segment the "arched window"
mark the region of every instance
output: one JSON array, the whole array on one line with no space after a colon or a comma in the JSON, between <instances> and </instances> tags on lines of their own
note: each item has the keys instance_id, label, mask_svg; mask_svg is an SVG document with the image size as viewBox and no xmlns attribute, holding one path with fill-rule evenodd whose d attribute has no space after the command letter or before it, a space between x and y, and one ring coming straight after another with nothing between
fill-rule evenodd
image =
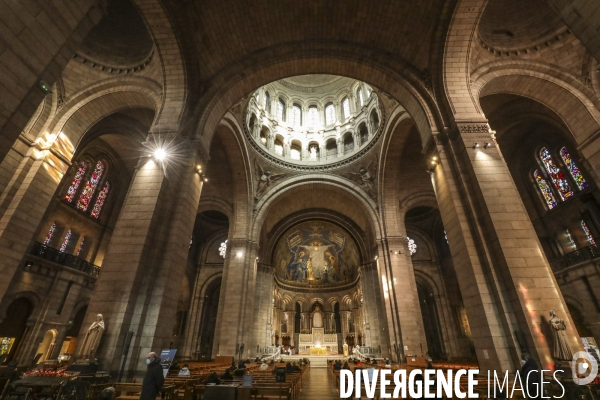
<instances>
[{"instance_id":1,"label":"arched window","mask_svg":"<svg viewBox=\"0 0 600 400\"><path fill-rule=\"evenodd\" d=\"M342 101L343 118L346 119L350 118L351 115L350 110L350 105L349 100L346 96Z\"/></svg>"},{"instance_id":2,"label":"arched window","mask_svg":"<svg viewBox=\"0 0 600 400\"><path fill-rule=\"evenodd\" d=\"M310 106L308 112L308 126L313 127L317 127L319 122L319 119L318 110L316 106Z\"/></svg>"},{"instance_id":3,"label":"arched window","mask_svg":"<svg viewBox=\"0 0 600 400\"><path fill-rule=\"evenodd\" d=\"M89 180L86 184L80 196L77 204L77 208L82 211L87 211L91 200L98 184L101 178L105 168L104 164L100 161L97 161L96 167Z\"/></svg>"},{"instance_id":4,"label":"arched window","mask_svg":"<svg viewBox=\"0 0 600 400\"><path fill-rule=\"evenodd\" d=\"M301 151L301 144L297 141L293 141L290 150L290 158L297 160L301 160L302 156Z\"/></svg>"},{"instance_id":5,"label":"arched window","mask_svg":"<svg viewBox=\"0 0 600 400\"><path fill-rule=\"evenodd\" d=\"M49 244L56 229L56 224L57 223L53 222L47 233L46 237L43 243L44 245L48 245Z\"/></svg>"},{"instance_id":6,"label":"arched window","mask_svg":"<svg viewBox=\"0 0 600 400\"><path fill-rule=\"evenodd\" d=\"M550 210L551 209L555 208L557 205L554 195L548 184L541 174L540 170L536 169L534 172L534 178L540 190L542 195L548 206Z\"/></svg>"},{"instance_id":7,"label":"arched window","mask_svg":"<svg viewBox=\"0 0 600 400\"><path fill-rule=\"evenodd\" d=\"M269 91L265 92L264 101L264 107L267 114L270 114L271 112L271 101Z\"/></svg>"},{"instance_id":8,"label":"arched window","mask_svg":"<svg viewBox=\"0 0 600 400\"><path fill-rule=\"evenodd\" d=\"M276 114L277 119L281 121L285 121L285 117L286 117L285 113L285 109L286 107L285 102L281 99L280 98L277 104L277 116Z\"/></svg>"},{"instance_id":9,"label":"arched window","mask_svg":"<svg viewBox=\"0 0 600 400\"><path fill-rule=\"evenodd\" d=\"M64 200L68 202L72 202L83 178L87 169L87 164L82 161L79 165L79 167L71 184L64 198Z\"/></svg>"},{"instance_id":10,"label":"arched window","mask_svg":"<svg viewBox=\"0 0 600 400\"><path fill-rule=\"evenodd\" d=\"M80 257L79 256L84 246L85 237L82 237L80 244L77 251L75 255L76 257Z\"/></svg>"},{"instance_id":11,"label":"arched window","mask_svg":"<svg viewBox=\"0 0 600 400\"><path fill-rule=\"evenodd\" d=\"M60 249L61 252L65 252L69 243L72 233L71 229L70 228L67 232Z\"/></svg>"},{"instance_id":12,"label":"arched window","mask_svg":"<svg viewBox=\"0 0 600 400\"><path fill-rule=\"evenodd\" d=\"M283 155L283 140L282 136L278 135L277 135L274 142L274 149L275 153L280 154L278 155Z\"/></svg>"},{"instance_id":13,"label":"arched window","mask_svg":"<svg viewBox=\"0 0 600 400\"><path fill-rule=\"evenodd\" d=\"M591 233L586 223L582 220L581 222L581 226L584 233L589 244L595 246L596 244L592 234Z\"/></svg>"},{"instance_id":14,"label":"arched window","mask_svg":"<svg viewBox=\"0 0 600 400\"><path fill-rule=\"evenodd\" d=\"M549 151L545 147L540 150L540 158L547 172L551 178L563 201L573 196L573 192L568 182L564 176L563 172L555 165Z\"/></svg>"},{"instance_id":15,"label":"arched window","mask_svg":"<svg viewBox=\"0 0 600 400\"><path fill-rule=\"evenodd\" d=\"M357 98L359 103L359 107L362 107L364 105L364 101L363 94L360 88L358 88L357 91Z\"/></svg>"},{"instance_id":16,"label":"arched window","mask_svg":"<svg viewBox=\"0 0 600 400\"><path fill-rule=\"evenodd\" d=\"M567 148L563 146L559 152L561 157L563 161L577 185L580 190L587 189L588 185L586 181L583 177L580 171L573 160Z\"/></svg>"},{"instance_id":17,"label":"arched window","mask_svg":"<svg viewBox=\"0 0 600 400\"><path fill-rule=\"evenodd\" d=\"M292 112L293 110L293 120L292 122L294 126L301 126L302 124L302 113L301 108L299 105L295 104L293 106Z\"/></svg>"},{"instance_id":18,"label":"arched window","mask_svg":"<svg viewBox=\"0 0 600 400\"><path fill-rule=\"evenodd\" d=\"M325 115L326 125L331 125L335 123L335 110L334 105L331 103L325 107Z\"/></svg>"},{"instance_id":19,"label":"arched window","mask_svg":"<svg viewBox=\"0 0 600 400\"><path fill-rule=\"evenodd\" d=\"M569 230L567 229L565 232L567 240L570 246L573 250L577 250L577 245L572 236Z\"/></svg>"},{"instance_id":20,"label":"arched window","mask_svg":"<svg viewBox=\"0 0 600 400\"><path fill-rule=\"evenodd\" d=\"M96 219L98 218L103 206L107 196L110 186L108 182L106 182L96 201L91 213L91 217L95 218Z\"/></svg>"}]
</instances>

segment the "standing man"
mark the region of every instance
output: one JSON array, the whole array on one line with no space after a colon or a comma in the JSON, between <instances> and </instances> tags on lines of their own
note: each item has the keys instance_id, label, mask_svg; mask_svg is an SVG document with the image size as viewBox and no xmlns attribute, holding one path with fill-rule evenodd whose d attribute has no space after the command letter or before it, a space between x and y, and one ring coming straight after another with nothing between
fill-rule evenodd
<instances>
[{"instance_id":1,"label":"standing man","mask_svg":"<svg viewBox=\"0 0 600 400\"><path fill-rule=\"evenodd\" d=\"M142 389L140 400L156 400L156 398L159 394L164 383L163 369L160 363L160 359L153 351L147 355L146 364L148 365L146 374L143 380Z\"/></svg>"}]
</instances>

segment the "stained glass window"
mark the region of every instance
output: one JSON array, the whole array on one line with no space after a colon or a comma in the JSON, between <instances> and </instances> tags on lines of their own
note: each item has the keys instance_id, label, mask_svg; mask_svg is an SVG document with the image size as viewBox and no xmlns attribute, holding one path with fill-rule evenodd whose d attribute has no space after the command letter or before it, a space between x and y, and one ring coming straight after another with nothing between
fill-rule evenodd
<instances>
[{"instance_id":1,"label":"stained glass window","mask_svg":"<svg viewBox=\"0 0 600 400\"><path fill-rule=\"evenodd\" d=\"M567 167L571 175L575 181L580 191L581 190L585 189L589 186L586 181L583 177L580 171L573 160L569 152L565 146L560 149L560 155L563 161Z\"/></svg>"},{"instance_id":2,"label":"stained glass window","mask_svg":"<svg viewBox=\"0 0 600 400\"><path fill-rule=\"evenodd\" d=\"M318 108L314 106L310 106L308 112L308 124L310 127L314 127L318 126L319 121Z\"/></svg>"},{"instance_id":3,"label":"stained glass window","mask_svg":"<svg viewBox=\"0 0 600 400\"><path fill-rule=\"evenodd\" d=\"M70 229L69 229L66 234L63 242L60 248L60 251L64 253L69 243L72 233Z\"/></svg>"},{"instance_id":4,"label":"stained glass window","mask_svg":"<svg viewBox=\"0 0 600 400\"><path fill-rule=\"evenodd\" d=\"M581 222L581 226L587 239L591 246L592 245L596 245L595 241L586 223L582 220Z\"/></svg>"},{"instance_id":5,"label":"stained glass window","mask_svg":"<svg viewBox=\"0 0 600 400\"><path fill-rule=\"evenodd\" d=\"M227 246L227 240L223 241L225 242L222 242L219 248L219 255L224 258L225 258L226 254Z\"/></svg>"},{"instance_id":6,"label":"stained glass window","mask_svg":"<svg viewBox=\"0 0 600 400\"><path fill-rule=\"evenodd\" d=\"M408 244L408 248L411 256L415 254L417 250L417 246L414 240L408 237L407 238Z\"/></svg>"},{"instance_id":7,"label":"stained glass window","mask_svg":"<svg viewBox=\"0 0 600 400\"><path fill-rule=\"evenodd\" d=\"M87 169L87 165L85 162L81 162L73 180L64 198L64 200L68 202L72 202L83 177Z\"/></svg>"},{"instance_id":8,"label":"stained glass window","mask_svg":"<svg viewBox=\"0 0 600 400\"><path fill-rule=\"evenodd\" d=\"M540 170L536 169L534 172L534 177L541 192L549 208L549 209L554 209L557 205L554 195L550 187L546 181L541 174Z\"/></svg>"},{"instance_id":9,"label":"stained glass window","mask_svg":"<svg viewBox=\"0 0 600 400\"><path fill-rule=\"evenodd\" d=\"M554 163L549 151L545 147L540 150L540 157L545 167L561 197L562 200L566 200L572 196L573 196L573 192L570 186L563 173Z\"/></svg>"},{"instance_id":10,"label":"stained glass window","mask_svg":"<svg viewBox=\"0 0 600 400\"><path fill-rule=\"evenodd\" d=\"M566 233L567 240L570 246L575 250L577 249L577 246L574 240L573 239L571 234L569 230L568 229L565 231Z\"/></svg>"},{"instance_id":11,"label":"stained glass window","mask_svg":"<svg viewBox=\"0 0 600 400\"><path fill-rule=\"evenodd\" d=\"M80 196L77 204L77 208L82 211L87 211L91 200L105 168L103 163L100 161L98 161L96 167L89 180L86 184Z\"/></svg>"},{"instance_id":12,"label":"stained glass window","mask_svg":"<svg viewBox=\"0 0 600 400\"><path fill-rule=\"evenodd\" d=\"M98 218L106 199L110 186L108 182L106 182L96 201L91 213L91 217L98 219L96 218Z\"/></svg>"},{"instance_id":13,"label":"stained glass window","mask_svg":"<svg viewBox=\"0 0 600 400\"><path fill-rule=\"evenodd\" d=\"M350 116L351 115L350 110L350 104L348 99L347 97L343 99L342 103L343 115L344 119L348 119Z\"/></svg>"},{"instance_id":14,"label":"stained glass window","mask_svg":"<svg viewBox=\"0 0 600 400\"><path fill-rule=\"evenodd\" d=\"M56 223L53 222L49 230L43 243L44 245L48 245L56 229Z\"/></svg>"},{"instance_id":15,"label":"stained glass window","mask_svg":"<svg viewBox=\"0 0 600 400\"><path fill-rule=\"evenodd\" d=\"M335 109L333 105L333 104L328 104L325 108L325 113L326 125L331 125L335 123Z\"/></svg>"},{"instance_id":16,"label":"stained glass window","mask_svg":"<svg viewBox=\"0 0 600 400\"><path fill-rule=\"evenodd\" d=\"M82 237L79 247L75 255L76 257L80 257L79 256L82 250L84 245L85 237Z\"/></svg>"}]
</instances>

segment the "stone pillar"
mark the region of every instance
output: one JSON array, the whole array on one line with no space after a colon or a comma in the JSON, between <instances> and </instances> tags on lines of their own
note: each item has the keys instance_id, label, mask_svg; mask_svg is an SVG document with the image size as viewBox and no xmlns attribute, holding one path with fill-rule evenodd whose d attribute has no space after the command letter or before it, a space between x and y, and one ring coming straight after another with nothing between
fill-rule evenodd
<instances>
[{"instance_id":1,"label":"stone pillar","mask_svg":"<svg viewBox=\"0 0 600 400\"><path fill-rule=\"evenodd\" d=\"M294 341L295 335L295 320L296 312L294 311L288 311L288 331L290 338L290 344L291 346L295 346L295 339Z\"/></svg>"},{"instance_id":2,"label":"stone pillar","mask_svg":"<svg viewBox=\"0 0 600 400\"><path fill-rule=\"evenodd\" d=\"M106 2L101 0L82 0L75 2L45 2L41 4L3 1L0 6L3 10L0 16L0 23L12 29L3 29L0 33L0 40L4 45L3 51L7 56L0 63L0 67L4 72L0 78L0 93L3 93L3 101L0 107L0 160L3 160L42 100L51 87L60 76L63 70L86 36L105 14ZM44 43L42 51L31 43ZM52 41L48 42L49 32L53 32Z\"/></svg>"},{"instance_id":3,"label":"stone pillar","mask_svg":"<svg viewBox=\"0 0 600 400\"><path fill-rule=\"evenodd\" d=\"M70 163L51 148L52 143L47 146L37 143L31 143L5 190L0 196L0 208L5 211L0 218L0 254L2 254L2 263L0 263L0 300L4 297L10 283L24 255L31 246L38 228L62 178L68 169Z\"/></svg>"},{"instance_id":4,"label":"stone pillar","mask_svg":"<svg viewBox=\"0 0 600 400\"><path fill-rule=\"evenodd\" d=\"M270 345L271 337L271 330L273 329L271 313L273 312L273 269L269 266L258 263L257 269L254 316L255 314L254 327L254 341L250 343L252 346L262 348Z\"/></svg>"},{"instance_id":5,"label":"stone pillar","mask_svg":"<svg viewBox=\"0 0 600 400\"><path fill-rule=\"evenodd\" d=\"M244 344L245 349L249 349L249 346L255 346L253 324L254 307L256 290L257 266L256 258L258 251L258 244L245 238L238 238L234 237L228 241L228 246L226 254L221 288L213 354L225 356L235 356L236 346ZM274 322L275 331L279 331L279 325ZM244 356L248 353L244 350Z\"/></svg>"},{"instance_id":6,"label":"stone pillar","mask_svg":"<svg viewBox=\"0 0 600 400\"><path fill-rule=\"evenodd\" d=\"M331 312L324 312L324 326L325 330L329 330L333 329L331 324L333 313Z\"/></svg>"},{"instance_id":7,"label":"stone pillar","mask_svg":"<svg viewBox=\"0 0 600 400\"><path fill-rule=\"evenodd\" d=\"M349 331L349 318L351 311L340 311L340 316L342 327L341 331L343 339L345 340L345 339L350 332Z\"/></svg>"},{"instance_id":8,"label":"stone pillar","mask_svg":"<svg viewBox=\"0 0 600 400\"><path fill-rule=\"evenodd\" d=\"M363 305L365 312L365 323L364 330L366 338L366 343L372 346L376 346L381 345L383 352L389 356L392 355L387 353L390 347L390 335L386 328L388 325L384 308L380 279L378 271L378 262L372 262L361 267L361 283L363 298Z\"/></svg>"},{"instance_id":9,"label":"stone pillar","mask_svg":"<svg viewBox=\"0 0 600 400\"><path fill-rule=\"evenodd\" d=\"M391 346L396 345L403 362L406 354L426 354L427 346L416 286L415 275L405 237L388 237L380 240L377 247L379 255L377 260L384 308L386 314L389 339Z\"/></svg>"},{"instance_id":10,"label":"stone pillar","mask_svg":"<svg viewBox=\"0 0 600 400\"><path fill-rule=\"evenodd\" d=\"M175 137L173 143L178 143L170 151L179 148L177 162L170 162L165 174L161 162L148 157L141 157L117 222L103 264L101 273L90 302L81 335L99 312L105 316L106 328L96 355L103 369L114 373L119 370L121 363L121 348L128 331L134 332L127 367L127 378L143 376L146 369L144 358L149 351L158 351L169 346L176 317L174 310L176 310L189 251L189 239L192 233L202 186L201 177L194 171L198 161L194 145L187 140ZM176 135L170 135L168 140L148 138L149 142L168 142Z\"/></svg>"},{"instance_id":11,"label":"stone pillar","mask_svg":"<svg viewBox=\"0 0 600 400\"><path fill-rule=\"evenodd\" d=\"M446 227L449 243L481 370L515 370L519 368L520 352L514 338L514 331L520 331L526 339L528 350L543 368L548 369L553 363L547 341L543 334L552 308L566 321L568 341L573 352L580 350L577 334L553 274L545 257L534 229L500 151L495 145L485 121L458 122L451 132L451 141L439 136L434 138L440 163L431 174L444 226ZM484 143L491 143L490 147L484 149ZM480 147L474 148L476 142Z\"/></svg>"}]
</instances>

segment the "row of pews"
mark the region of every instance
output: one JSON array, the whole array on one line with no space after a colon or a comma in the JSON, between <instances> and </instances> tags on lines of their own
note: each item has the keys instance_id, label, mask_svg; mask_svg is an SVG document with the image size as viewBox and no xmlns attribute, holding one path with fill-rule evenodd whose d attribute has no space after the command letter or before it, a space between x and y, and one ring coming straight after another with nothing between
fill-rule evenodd
<instances>
[{"instance_id":1,"label":"row of pews","mask_svg":"<svg viewBox=\"0 0 600 400\"><path fill-rule=\"evenodd\" d=\"M188 363L190 371L190 377L179 377L176 372L170 373L166 379L163 388L162 400L297 400L302 390L302 377L308 366L301 367L301 372L286 373L286 382L277 382L272 369L279 367L285 368L285 364L273 364L268 371L259 371L260 364L251 363L246 365L245 375L250 375L254 378L251 387L242 387L242 376L234 376L233 380L226 380L217 385L206 384L207 379L214 371L220 377L231 364L204 363ZM126 400L138 400L141 392L141 383L116 383L109 386L115 387L115 399ZM109 384L92 388L95 395L91 393L89 398L95 398Z\"/></svg>"}]
</instances>

